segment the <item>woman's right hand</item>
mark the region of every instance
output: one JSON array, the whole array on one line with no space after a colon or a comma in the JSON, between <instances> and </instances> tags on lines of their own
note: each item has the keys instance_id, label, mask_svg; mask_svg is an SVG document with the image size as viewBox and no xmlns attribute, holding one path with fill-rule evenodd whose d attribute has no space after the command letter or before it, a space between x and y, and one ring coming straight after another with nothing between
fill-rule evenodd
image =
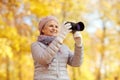
<instances>
[{"instance_id":1,"label":"woman's right hand","mask_svg":"<svg viewBox=\"0 0 120 80\"><path fill-rule=\"evenodd\" d=\"M65 36L70 32L73 30L69 29L73 26L69 23L65 24L63 24L60 31L60 34L63 34Z\"/></svg>"},{"instance_id":2,"label":"woman's right hand","mask_svg":"<svg viewBox=\"0 0 120 80\"><path fill-rule=\"evenodd\" d=\"M73 26L69 23L66 24L63 24L60 30L58 37L57 37L61 43L62 43L68 33L72 31L70 28Z\"/></svg>"}]
</instances>

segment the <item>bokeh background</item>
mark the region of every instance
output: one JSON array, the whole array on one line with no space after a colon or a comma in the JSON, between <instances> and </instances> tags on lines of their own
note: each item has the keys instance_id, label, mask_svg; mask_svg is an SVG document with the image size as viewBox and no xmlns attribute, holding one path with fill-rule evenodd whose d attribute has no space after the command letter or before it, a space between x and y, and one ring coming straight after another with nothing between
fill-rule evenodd
<instances>
[{"instance_id":1,"label":"bokeh background","mask_svg":"<svg viewBox=\"0 0 120 80\"><path fill-rule=\"evenodd\" d=\"M84 57L83 62L81 66L75 68L68 66L68 70L71 80L120 80L120 0L0 0L0 80L33 80L33 72L34 68L31 53L30 47L32 42L36 41L38 34L39 36L38 28L38 24L41 18L45 16L52 15L56 16L59 20L61 24L65 21L70 21L77 22L82 21L85 25L85 30L81 31L82 37L83 35L84 51ZM71 33L65 38L64 42L72 51L74 48L74 41Z\"/></svg>"}]
</instances>

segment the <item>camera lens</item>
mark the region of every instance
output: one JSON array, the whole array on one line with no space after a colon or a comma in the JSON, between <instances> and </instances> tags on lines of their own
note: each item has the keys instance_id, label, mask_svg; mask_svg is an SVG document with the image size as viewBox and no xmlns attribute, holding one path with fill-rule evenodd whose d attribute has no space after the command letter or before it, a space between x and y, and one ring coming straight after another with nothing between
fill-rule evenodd
<instances>
[{"instance_id":1,"label":"camera lens","mask_svg":"<svg viewBox=\"0 0 120 80\"><path fill-rule=\"evenodd\" d=\"M75 30L82 31L84 30L84 24L81 22L79 22L76 24L77 26L76 25L77 29Z\"/></svg>"}]
</instances>

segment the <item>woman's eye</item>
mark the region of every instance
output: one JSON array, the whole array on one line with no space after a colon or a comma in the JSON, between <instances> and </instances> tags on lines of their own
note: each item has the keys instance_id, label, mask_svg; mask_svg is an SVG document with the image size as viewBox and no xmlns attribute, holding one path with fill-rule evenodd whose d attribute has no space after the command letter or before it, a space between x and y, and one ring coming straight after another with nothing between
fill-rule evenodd
<instances>
[{"instance_id":1,"label":"woman's eye","mask_svg":"<svg viewBox=\"0 0 120 80\"><path fill-rule=\"evenodd\" d=\"M49 25L49 27L53 27L58 28L58 26L56 25Z\"/></svg>"},{"instance_id":2,"label":"woman's eye","mask_svg":"<svg viewBox=\"0 0 120 80\"><path fill-rule=\"evenodd\" d=\"M53 27L53 25L48 25L51 27Z\"/></svg>"},{"instance_id":3,"label":"woman's eye","mask_svg":"<svg viewBox=\"0 0 120 80\"><path fill-rule=\"evenodd\" d=\"M55 26L55 28L58 28L58 26Z\"/></svg>"}]
</instances>

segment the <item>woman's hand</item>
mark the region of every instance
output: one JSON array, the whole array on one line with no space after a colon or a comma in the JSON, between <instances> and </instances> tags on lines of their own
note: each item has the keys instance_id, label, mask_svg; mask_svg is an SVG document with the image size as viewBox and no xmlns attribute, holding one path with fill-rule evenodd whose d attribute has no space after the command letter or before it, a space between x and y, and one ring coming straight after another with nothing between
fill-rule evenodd
<instances>
[{"instance_id":1,"label":"woman's hand","mask_svg":"<svg viewBox=\"0 0 120 80\"><path fill-rule=\"evenodd\" d=\"M62 43L68 33L69 33L73 30L69 29L73 26L69 23L65 24L64 23L61 27L60 32L57 38L61 43Z\"/></svg>"},{"instance_id":2,"label":"woman's hand","mask_svg":"<svg viewBox=\"0 0 120 80\"><path fill-rule=\"evenodd\" d=\"M66 36L66 35L73 30L69 29L73 26L69 23L65 24L63 24L60 31L60 34L62 34Z\"/></svg>"},{"instance_id":3,"label":"woman's hand","mask_svg":"<svg viewBox=\"0 0 120 80\"><path fill-rule=\"evenodd\" d=\"M73 38L74 36L75 43L78 47L82 46L82 36L80 32L78 31L77 31L73 33Z\"/></svg>"}]
</instances>

